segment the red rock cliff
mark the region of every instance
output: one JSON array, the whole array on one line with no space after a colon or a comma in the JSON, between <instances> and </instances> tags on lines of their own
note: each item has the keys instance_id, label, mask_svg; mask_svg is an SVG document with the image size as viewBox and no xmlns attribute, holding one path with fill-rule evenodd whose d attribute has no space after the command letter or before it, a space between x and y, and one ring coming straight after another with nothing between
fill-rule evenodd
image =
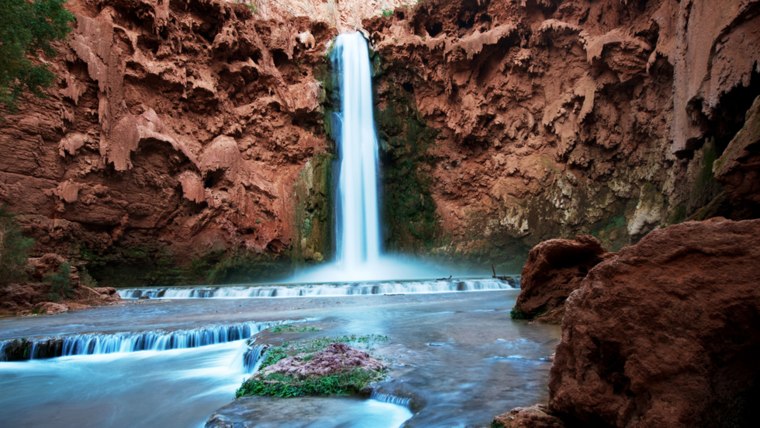
<instances>
[{"instance_id":1,"label":"red rock cliff","mask_svg":"<svg viewBox=\"0 0 760 428\"><path fill-rule=\"evenodd\" d=\"M170 259L185 262L214 252L236 250L248 253L277 256L288 250L294 239L295 183L310 159L331 149L322 127L321 87L314 72L324 66L325 43L336 33L326 25L301 18L260 20L245 6L210 0L68 0L67 5L76 15L76 26L50 66L59 78L45 99L26 98L15 115L4 113L0 129L0 202L9 205L26 232L36 237L38 249L54 250L75 258L82 254L114 254L114 248L125 248L116 259L135 249L148 259L165 255ZM315 40L299 42L298 33L310 33Z\"/></svg>"},{"instance_id":2,"label":"red rock cliff","mask_svg":"<svg viewBox=\"0 0 760 428\"><path fill-rule=\"evenodd\" d=\"M428 182L442 235L447 236L438 252L502 254L508 242L531 246L545 239L592 232L614 248L637 239L657 226L717 212L732 216L752 216L727 199L711 173L712 163L744 123L746 111L760 91L760 2L745 0L714 2L703 0L586 1L524 0L430 0L411 10L397 10L392 18L376 18L366 23L379 56L377 89L382 111L394 111L399 102L436 134L426 145L417 174L432 177ZM393 144L398 130L381 122L381 137ZM712 201L711 209L697 212Z\"/></svg>"},{"instance_id":3,"label":"red rock cliff","mask_svg":"<svg viewBox=\"0 0 760 428\"><path fill-rule=\"evenodd\" d=\"M49 66L60 77L45 99L25 98L17 115L4 112L0 130L0 203L7 204L27 233L37 239L37 252L53 251L103 267L147 262L173 267L178 261L201 272L228 266L219 254L245 254L255 258L324 258L329 226L329 162L332 150L323 123L325 88L318 80L328 74L324 53L337 28L351 28L362 17L374 46L380 129L391 245L446 254L485 255L489 262L528 252L526 246L550 237L591 232L613 247L637 239L658 225L716 213L740 218L757 215L757 209L737 209L736 199L755 201L754 190L742 177L755 177L756 131L745 113L758 93L759 1L658 0L589 2L580 0L429 0L382 17L379 10L408 2L258 1L251 6L214 0L69 0L68 7L77 15L76 27ZM712 161L725 151L730 158L717 163L723 188L711 176ZM747 130L728 144L742 126Z\"/></svg>"}]
</instances>

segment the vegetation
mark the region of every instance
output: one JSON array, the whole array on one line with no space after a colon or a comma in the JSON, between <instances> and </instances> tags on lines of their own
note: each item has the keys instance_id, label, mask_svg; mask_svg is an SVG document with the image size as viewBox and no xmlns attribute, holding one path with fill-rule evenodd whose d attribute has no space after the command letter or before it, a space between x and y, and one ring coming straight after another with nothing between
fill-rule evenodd
<instances>
[{"instance_id":1,"label":"vegetation","mask_svg":"<svg viewBox=\"0 0 760 428\"><path fill-rule=\"evenodd\" d=\"M71 265L67 262L65 262L60 264L56 272L46 277L46 281L50 283L51 287L49 296L48 296L51 301L57 301L63 298L69 298L73 297L73 288L70 279Z\"/></svg>"},{"instance_id":2,"label":"vegetation","mask_svg":"<svg viewBox=\"0 0 760 428\"><path fill-rule=\"evenodd\" d=\"M271 328L268 330L272 333L296 333L315 332L321 330L317 327L306 325L284 324L282 325L278 325Z\"/></svg>"},{"instance_id":3,"label":"vegetation","mask_svg":"<svg viewBox=\"0 0 760 428\"><path fill-rule=\"evenodd\" d=\"M346 395L361 394L371 382L382 379L384 375L382 372L362 369L354 369L354 370L323 376L308 377L303 379L298 379L294 377L277 373L272 373L263 377L254 377L244 382L236 393L236 397L254 395L279 397L283 398L305 396Z\"/></svg>"},{"instance_id":4,"label":"vegetation","mask_svg":"<svg viewBox=\"0 0 760 428\"><path fill-rule=\"evenodd\" d=\"M531 318L528 314L516 308L514 308L510 311L510 315L511 319L516 320L526 320Z\"/></svg>"},{"instance_id":5,"label":"vegetation","mask_svg":"<svg viewBox=\"0 0 760 428\"><path fill-rule=\"evenodd\" d=\"M23 236L17 223L13 215L7 211L2 207L0 207L0 286L15 281L22 280L26 277L25 266L29 251L35 242L31 239Z\"/></svg>"},{"instance_id":6,"label":"vegetation","mask_svg":"<svg viewBox=\"0 0 760 428\"><path fill-rule=\"evenodd\" d=\"M85 261L88 272L95 282L103 281L120 286L168 285L185 284L214 284L248 282L253 278L262 280L275 279L290 272L292 266L288 260L278 259L266 254L259 255L242 251L238 252L214 251L192 260L182 260L167 247L157 244L136 244L126 241L105 251L100 251L82 247L80 251L80 258Z\"/></svg>"},{"instance_id":7,"label":"vegetation","mask_svg":"<svg viewBox=\"0 0 760 428\"><path fill-rule=\"evenodd\" d=\"M424 171L431 166L425 164L431 161L427 154L427 149L436 138L436 130L427 127L414 107L413 99L406 89L396 89L386 96L386 108L376 114L381 145L382 180L384 200L384 217L389 248L409 251L433 246L439 234L439 228L435 203L430 193L431 181L429 174Z\"/></svg>"},{"instance_id":8,"label":"vegetation","mask_svg":"<svg viewBox=\"0 0 760 428\"><path fill-rule=\"evenodd\" d=\"M311 376L300 379L292 376L279 373L257 374L246 380L236 392L236 397L254 395L282 397L280 398L314 395L342 395L361 394L368 386L372 382L382 379L384 375L383 371L358 368L323 376ZM324 337L311 340L291 343L286 342L279 346L273 346L268 349L260 366L260 370L273 365L285 358L295 356L304 361L310 361L316 353L321 351L331 344L336 343L345 343L366 348L372 348L376 343L387 341L389 337L380 335L372 335L358 336L351 335L336 337ZM290 332L294 330L300 331L299 326L292 325L274 326L270 331L274 332ZM308 325L300 328L309 328ZM282 328L276 331L277 327Z\"/></svg>"},{"instance_id":9,"label":"vegetation","mask_svg":"<svg viewBox=\"0 0 760 428\"><path fill-rule=\"evenodd\" d=\"M52 83L55 75L44 65L36 64L28 58L39 51L51 56L55 53L50 45L51 41L63 39L70 30L70 24L74 19L73 15L63 7L65 0L3 0L3 4L0 8L0 102L9 108L15 108L15 102L22 92L27 90L38 96L42 96L42 89Z\"/></svg>"}]
</instances>

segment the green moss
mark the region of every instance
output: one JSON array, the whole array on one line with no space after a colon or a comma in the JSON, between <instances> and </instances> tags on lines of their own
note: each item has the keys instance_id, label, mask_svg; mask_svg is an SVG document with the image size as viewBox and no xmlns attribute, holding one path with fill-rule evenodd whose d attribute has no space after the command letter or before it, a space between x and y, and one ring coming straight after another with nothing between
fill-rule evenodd
<instances>
[{"instance_id":1,"label":"green moss","mask_svg":"<svg viewBox=\"0 0 760 428\"><path fill-rule=\"evenodd\" d=\"M692 184L686 193L687 197L685 201L686 206L684 219L703 219L720 214L722 206L714 200L723 192L722 186L715 179L713 173L713 167L716 161L718 154L715 143L712 139L708 139L704 144L700 151L696 152L688 176L691 178L686 180Z\"/></svg>"},{"instance_id":2,"label":"green moss","mask_svg":"<svg viewBox=\"0 0 760 428\"><path fill-rule=\"evenodd\" d=\"M612 251L615 251L621 248L628 243L627 219L624 214L619 214L609 218L608 220L600 222L592 229L591 234L602 242L605 247Z\"/></svg>"},{"instance_id":3,"label":"green moss","mask_svg":"<svg viewBox=\"0 0 760 428\"><path fill-rule=\"evenodd\" d=\"M316 155L306 163L295 185L295 223L297 227L297 238L293 247L293 260L320 262L331 257L332 251L332 175L333 155L326 153Z\"/></svg>"},{"instance_id":4,"label":"green moss","mask_svg":"<svg viewBox=\"0 0 760 428\"><path fill-rule=\"evenodd\" d=\"M257 374L246 380L236 392L236 397L255 395L283 397L338 395L353 395L363 393L371 382L384 378L384 371L374 371L363 369L354 369L325 376L313 376L301 379L278 373L274 373L266 375ZM260 367L260 370L275 364L284 358L296 356L303 361L307 361L313 358L314 354L323 350L329 345L335 343L345 343L370 349L374 344L388 340L387 336L373 335L355 336L325 337L291 343L286 342L279 346L271 346L267 351ZM298 330L298 326L284 325L279 327L287 330L291 326ZM290 331L276 331L277 334ZM277 327L269 330L274 333Z\"/></svg>"},{"instance_id":5,"label":"green moss","mask_svg":"<svg viewBox=\"0 0 760 428\"><path fill-rule=\"evenodd\" d=\"M312 376L301 379L291 376L275 373L261 377L255 376L245 381L236 393L236 397L257 395L262 396L271 396L284 398L305 396L356 395L364 393L371 382L381 380L384 376L383 371L373 371L359 368L326 376Z\"/></svg>"},{"instance_id":6,"label":"green moss","mask_svg":"<svg viewBox=\"0 0 760 428\"><path fill-rule=\"evenodd\" d=\"M383 215L385 227L386 245L389 249L409 251L430 249L435 244L440 232L435 203L430 193L431 181L429 171L432 167L431 161L427 154L427 150L436 138L437 131L427 127L414 107L414 102L411 96L402 89L396 87L386 97L385 109L379 109L376 113L380 142L380 152L383 195Z\"/></svg>"},{"instance_id":7,"label":"green moss","mask_svg":"<svg viewBox=\"0 0 760 428\"><path fill-rule=\"evenodd\" d=\"M526 320L531 318L528 314L516 308L514 308L510 311L510 315L511 319L516 320Z\"/></svg>"},{"instance_id":8,"label":"green moss","mask_svg":"<svg viewBox=\"0 0 760 428\"><path fill-rule=\"evenodd\" d=\"M216 250L191 260L177 256L166 246L143 244L130 245L126 243L100 252L86 247L80 250L80 259L86 263L86 268L93 279L102 284L116 286L172 285L187 284L218 284L276 279L291 273L293 267L290 260L266 254L256 254L244 251L230 251Z\"/></svg>"},{"instance_id":9,"label":"green moss","mask_svg":"<svg viewBox=\"0 0 760 428\"><path fill-rule=\"evenodd\" d=\"M312 326L304 325L286 324L278 325L271 328L268 330L272 333L278 334L283 333L294 333L315 332L320 330L319 328Z\"/></svg>"},{"instance_id":10,"label":"green moss","mask_svg":"<svg viewBox=\"0 0 760 428\"><path fill-rule=\"evenodd\" d=\"M667 223L673 225L671 224L676 224L682 222L686 219L686 211L687 213L686 204L682 203L671 208L669 213Z\"/></svg>"}]
</instances>

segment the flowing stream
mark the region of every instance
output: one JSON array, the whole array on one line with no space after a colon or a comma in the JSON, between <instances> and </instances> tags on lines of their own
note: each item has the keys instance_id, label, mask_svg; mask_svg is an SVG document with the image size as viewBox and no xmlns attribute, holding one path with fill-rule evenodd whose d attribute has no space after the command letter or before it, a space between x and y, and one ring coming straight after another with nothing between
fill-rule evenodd
<instances>
[{"instance_id":1,"label":"flowing stream","mask_svg":"<svg viewBox=\"0 0 760 428\"><path fill-rule=\"evenodd\" d=\"M212 414L249 426L335 426L394 427L405 421L407 426L487 426L493 416L514 407L529 405L547 399L546 384L551 363L547 360L559 339L559 328L511 321L508 314L518 291L500 290L473 293L458 293L285 298L279 299L216 299L150 300L65 314L0 320L0 339L15 341L18 337L44 341L57 337L73 339L94 334L145 336L177 333L201 337L255 322L257 327L289 320L306 322L320 329L312 335L329 336L379 334L389 338L372 352L388 364L390 378L377 389L374 400L344 399L259 399L233 400L236 388L253 368L260 353L258 327L248 330L258 341L249 346L245 339L185 348L68 356L27 361L0 361L0 427L132 427L136 426L201 427Z\"/></svg>"}]
</instances>

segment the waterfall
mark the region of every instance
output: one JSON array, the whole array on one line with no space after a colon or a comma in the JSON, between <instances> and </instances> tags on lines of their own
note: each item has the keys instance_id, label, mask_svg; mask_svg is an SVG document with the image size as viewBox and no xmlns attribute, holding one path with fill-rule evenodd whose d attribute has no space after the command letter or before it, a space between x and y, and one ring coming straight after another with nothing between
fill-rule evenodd
<instances>
[{"instance_id":1,"label":"waterfall","mask_svg":"<svg viewBox=\"0 0 760 428\"><path fill-rule=\"evenodd\" d=\"M243 357L244 373L253 373L257 371L263 362L263 358L268 348L268 345L258 345L254 343L250 343L255 339L251 339L248 344L245 352Z\"/></svg>"},{"instance_id":2,"label":"waterfall","mask_svg":"<svg viewBox=\"0 0 760 428\"><path fill-rule=\"evenodd\" d=\"M335 261L299 272L287 281L296 283L430 279L460 275L454 268L441 266L407 256L383 254L380 220L380 198L378 138L375 131L371 68L367 42L360 32L340 34L334 42L331 58L334 72L334 82L339 94L339 110L332 115L331 122L336 142L339 160L335 197ZM366 287L342 294L367 294ZM276 290L277 296L283 296L284 290ZM307 295L314 290L306 290Z\"/></svg>"},{"instance_id":3,"label":"waterfall","mask_svg":"<svg viewBox=\"0 0 760 428\"><path fill-rule=\"evenodd\" d=\"M0 360L19 360L51 358L64 356L102 354L122 352L134 352L148 350L159 351L198 347L248 339L266 328L283 323L283 321L271 322L247 322L224 325L214 325L196 329L167 331L159 330L140 332L102 333L80 334L49 338L13 339L0 342ZM255 355L249 358L259 358Z\"/></svg>"},{"instance_id":4,"label":"waterfall","mask_svg":"<svg viewBox=\"0 0 760 428\"><path fill-rule=\"evenodd\" d=\"M119 289L119 294L122 299L167 299L214 298L218 299L247 298L325 297L400 294L418 294L505 290L519 288L519 278L496 279L491 277L481 279L445 279L418 281L387 281L367 282L319 283L296 285L219 286L187 287L155 287Z\"/></svg>"},{"instance_id":5,"label":"waterfall","mask_svg":"<svg viewBox=\"0 0 760 428\"><path fill-rule=\"evenodd\" d=\"M367 43L362 34L357 32L339 35L336 39L332 56L334 67L338 74L338 86L340 93L340 110L337 114L339 132L336 139L340 159L336 224L336 259L343 269L350 272L360 269L363 264L375 262L381 257L381 243L378 200L378 146L373 114L371 71Z\"/></svg>"}]
</instances>

